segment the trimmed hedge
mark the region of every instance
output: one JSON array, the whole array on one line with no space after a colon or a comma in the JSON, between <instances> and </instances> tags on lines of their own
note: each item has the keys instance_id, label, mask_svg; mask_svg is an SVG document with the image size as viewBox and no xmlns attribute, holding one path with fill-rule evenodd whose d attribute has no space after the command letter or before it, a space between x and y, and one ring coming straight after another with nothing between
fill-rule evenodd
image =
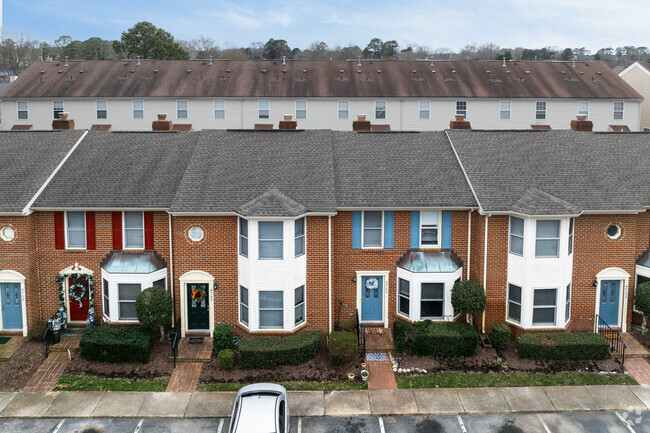
<instances>
[{"instance_id":1,"label":"trimmed hedge","mask_svg":"<svg viewBox=\"0 0 650 433\"><path fill-rule=\"evenodd\" d=\"M586 332L581 333L560 333L546 334L526 335L522 336L517 339L517 351L519 356L524 358L541 359L595 360L609 358L609 342L602 336L598 334Z\"/></svg>"},{"instance_id":2,"label":"trimmed hedge","mask_svg":"<svg viewBox=\"0 0 650 433\"><path fill-rule=\"evenodd\" d=\"M213 353L218 355L222 350L227 349L233 349L233 344L234 332L231 326L227 324L221 324L214 329L213 334Z\"/></svg>"},{"instance_id":3,"label":"trimmed hedge","mask_svg":"<svg viewBox=\"0 0 650 433\"><path fill-rule=\"evenodd\" d=\"M226 369L230 370L230 369L234 368L235 363L234 352L232 349L223 349L218 352L218 364L220 368Z\"/></svg>"},{"instance_id":4,"label":"trimmed hedge","mask_svg":"<svg viewBox=\"0 0 650 433\"><path fill-rule=\"evenodd\" d=\"M470 324L449 322L441 323L436 323L429 321L419 322L414 325L399 321L394 321L393 334L396 347L399 351L407 351L420 356L437 356L446 357L469 356L474 355L478 342L478 335L476 331Z\"/></svg>"},{"instance_id":5,"label":"trimmed hedge","mask_svg":"<svg viewBox=\"0 0 650 433\"><path fill-rule=\"evenodd\" d=\"M239 346L239 359L241 368L246 369L272 368L283 365L291 365L300 364L314 358L320 347L320 339L321 333L317 330L308 330L294 336L284 337L254 337L241 340Z\"/></svg>"},{"instance_id":6,"label":"trimmed hedge","mask_svg":"<svg viewBox=\"0 0 650 433\"><path fill-rule=\"evenodd\" d=\"M91 361L110 362L121 362L132 361L144 363L148 362L150 354L151 342L151 330L142 326L129 326L120 328L116 330L106 326L101 326L97 327L90 327L85 330L80 341L80 355Z\"/></svg>"},{"instance_id":7,"label":"trimmed hedge","mask_svg":"<svg viewBox=\"0 0 650 433\"><path fill-rule=\"evenodd\" d=\"M510 340L511 332L510 328L506 324L502 323L498 323L493 325L492 329L493 339L493 346L498 349L503 350L507 348Z\"/></svg>"},{"instance_id":8,"label":"trimmed hedge","mask_svg":"<svg viewBox=\"0 0 650 433\"><path fill-rule=\"evenodd\" d=\"M343 331L336 332L332 332L329 336L329 341L328 346L330 361L334 366L341 366L351 364L356 359L358 351L358 341L355 333Z\"/></svg>"}]
</instances>

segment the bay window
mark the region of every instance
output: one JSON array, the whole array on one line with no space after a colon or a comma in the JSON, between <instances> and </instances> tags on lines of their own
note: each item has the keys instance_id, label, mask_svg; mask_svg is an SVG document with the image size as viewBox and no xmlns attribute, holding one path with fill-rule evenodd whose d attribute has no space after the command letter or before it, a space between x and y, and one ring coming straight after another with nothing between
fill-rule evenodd
<instances>
[{"instance_id":1,"label":"bay window","mask_svg":"<svg viewBox=\"0 0 650 433\"><path fill-rule=\"evenodd\" d=\"M239 220L239 254L245 257L248 257L248 221L240 217Z\"/></svg>"},{"instance_id":2,"label":"bay window","mask_svg":"<svg viewBox=\"0 0 650 433\"><path fill-rule=\"evenodd\" d=\"M259 259L283 259L283 221L259 221L258 224L259 248Z\"/></svg>"},{"instance_id":3,"label":"bay window","mask_svg":"<svg viewBox=\"0 0 650 433\"><path fill-rule=\"evenodd\" d=\"M248 325L249 321L249 314L248 289L240 285L239 307L240 315L240 320L243 324Z\"/></svg>"},{"instance_id":4,"label":"bay window","mask_svg":"<svg viewBox=\"0 0 650 433\"><path fill-rule=\"evenodd\" d=\"M536 223L536 234L535 257L559 257L560 230L560 220L538 220Z\"/></svg>"},{"instance_id":5,"label":"bay window","mask_svg":"<svg viewBox=\"0 0 650 433\"><path fill-rule=\"evenodd\" d=\"M519 255L523 255L524 235L524 220L520 218L511 216L510 219L510 241L509 252L515 254Z\"/></svg>"},{"instance_id":6,"label":"bay window","mask_svg":"<svg viewBox=\"0 0 650 433\"><path fill-rule=\"evenodd\" d=\"M294 242L295 246L295 257L299 256L304 255L305 251L305 219L304 217L295 221L294 226L295 238Z\"/></svg>"},{"instance_id":7,"label":"bay window","mask_svg":"<svg viewBox=\"0 0 650 433\"><path fill-rule=\"evenodd\" d=\"M259 327L262 329L282 329L284 326L284 317L283 298L284 293L281 291L259 291Z\"/></svg>"},{"instance_id":8,"label":"bay window","mask_svg":"<svg viewBox=\"0 0 650 433\"><path fill-rule=\"evenodd\" d=\"M303 285L294 290L294 321L295 325L298 325L305 322L305 286Z\"/></svg>"},{"instance_id":9,"label":"bay window","mask_svg":"<svg viewBox=\"0 0 650 433\"><path fill-rule=\"evenodd\" d=\"M409 316L410 312L410 283L407 279L398 278L398 284L399 288L398 293L399 300L398 301L398 311L404 315Z\"/></svg>"},{"instance_id":10,"label":"bay window","mask_svg":"<svg viewBox=\"0 0 650 433\"><path fill-rule=\"evenodd\" d=\"M118 310L119 320L130 320L137 321L136 307L135 305L137 297L141 291L141 284L123 284L118 284Z\"/></svg>"},{"instance_id":11,"label":"bay window","mask_svg":"<svg viewBox=\"0 0 650 433\"><path fill-rule=\"evenodd\" d=\"M547 325L554 326L556 322L556 313L557 289L535 289L533 295L533 311L532 322L533 326Z\"/></svg>"},{"instance_id":12,"label":"bay window","mask_svg":"<svg viewBox=\"0 0 650 433\"><path fill-rule=\"evenodd\" d=\"M421 320L428 319L438 319L443 318L444 308L444 283L421 283L421 309L420 316Z\"/></svg>"},{"instance_id":13,"label":"bay window","mask_svg":"<svg viewBox=\"0 0 650 433\"><path fill-rule=\"evenodd\" d=\"M521 322L521 314L522 292L522 288L513 284L508 284L508 309L507 316L509 320L519 323Z\"/></svg>"}]
</instances>

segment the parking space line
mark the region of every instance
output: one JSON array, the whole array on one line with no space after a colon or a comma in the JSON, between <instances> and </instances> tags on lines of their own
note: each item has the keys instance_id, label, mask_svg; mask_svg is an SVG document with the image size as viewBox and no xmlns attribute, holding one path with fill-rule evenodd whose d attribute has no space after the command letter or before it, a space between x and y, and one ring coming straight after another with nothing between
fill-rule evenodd
<instances>
[{"instance_id":1,"label":"parking space line","mask_svg":"<svg viewBox=\"0 0 650 433\"><path fill-rule=\"evenodd\" d=\"M615 412L616 416L620 419L631 433L636 433L634 429L631 426L622 416L619 412Z\"/></svg>"},{"instance_id":2,"label":"parking space line","mask_svg":"<svg viewBox=\"0 0 650 433\"><path fill-rule=\"evenodd\" d=\"M57 426L56 427L53 431L52 433L57 433L60 429L64 423L65 421L65 419L61 419Z\"/></svg>"},{"instance_id":3,"label":"parking space line","mask_svg":"<svg viewBox=\"0 0 650 433\"><path fill-rule=\"evenodd\" d=\"M457 418L461 429L463 433L468 433L463 421L460 415L457 415Z\"/></svg>"},{"instance_id":4,"label":"parking space line","mask_svg":"<svg viewBox=\"0 0 650 433\"><path fill-rule=\"evenodd\" d=\"M219 423L217 433L221 433L223 428L224 423L224 419L222 418Z\"/></svg>"},{"instance_id":5,"label":"parking space line","mask_svg":"<svg viewBox=\"0 0 650 433\"><path fill-rule=\"evenodd\" d=\"M543 419L540 413L539 415L538 413L538 417L544 428L546 432L547 433L552 433L551 431Z\"/></svg>"},{"instance_id":6,"label":"parking space line","mask_svg":"<svg viewBox=\"0 0 650 433\"><path fill-rule=\"evenodd\" d=\"M299 418L298 420L297 433L301 433L302 429L302 418Z\"/></svg>"},{"instance_id":7,"label":"parking space line","mask_svg":"<svg viewBox=\"0 0 650 433\"><path fill-rule=\"evenodd\" d=\"M381 433L385 433L385 429L383 419L382 417L378 417L379 424Z\"/></svg>"},{"instance_id":8,"label":"parking space line","mask_svg":"<svg viewBox=\"0 0 650 433\"><path fill-rule=\"evenodd\" d=\"M144 420L145 419L141 419L137 425L135 431L134 429L134 433L139 433L142 427Z\"/></svg>"}]
</instances>

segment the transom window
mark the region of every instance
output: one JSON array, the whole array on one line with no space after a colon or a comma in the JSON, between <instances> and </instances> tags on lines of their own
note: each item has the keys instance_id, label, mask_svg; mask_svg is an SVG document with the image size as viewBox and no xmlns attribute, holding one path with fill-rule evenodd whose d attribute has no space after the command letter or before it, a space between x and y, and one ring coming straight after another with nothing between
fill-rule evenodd
<instances>
[{"instance_id":1,"label":"transom window","mask_svg":"<svg viewBox=\"0 0 650 433\"><path fill-rule=\"evenodd\" d=\"M467 101L456 101L456 105L455 116L458 118L466 118L467 116Z\"/></svg>"},{"instance_id":2,"label":"transom window","mask_svg":"<svg viewBox=\"0 0 650 433\"><path fill-rule=\"evenodd\" d=\"M535 119L538 120L546 120L547 116L547 105L546 101L538 101L536 102L536 106Z\"/></svg>"},{"instance_id":3,"label":"transom window","mask_svg":"<svg viewBox=\"0 0 650 433\"><path fill-rule=\"evenodd\" d=\"M381 248L383 244L383 212L379 211L363 211L363 247L372 248Z\"/></svg>"},{"instance_id":4,"label":"transom window","mask_svg":"<svg viewBox=\"0 0 650 433\"><path fill-rule=\"evenodd\" d=\"M379 100L375 101L375 119L386 119L386 101L384 100Z\"/></svg>"},{"instance_id":5,"label":"transom window","mask_svg":"<svg viewBox=\"0 0 650 433\"><path fill-rule=\"evenodd\" d=\"M97 100L96 103L96 118L99 119L107 119L107 101L105 100Z\"/></svg>"},{"instance_id":6,"label":"transom window","mask_svg":"<svg viewBox=\"0 0 650 433\"><path fill-rule=\"evenodd\" d=\"M248 221L240 217L239 220L239 254L245 257L248 257Z\"/></svg>"},{"instance_id":7,"label":"transom window","mask_svg":"<svg viewBox=\"0 0 650 433\"><path fill-rule=\"evenodd\" d=\"M258 221L259 241L259 259L283 259L283 221Z\"/></svg>"},{"instance_id":8,"label":"transom window","mask_svg":"<svg viewBox=\"0 0 650 433\"><path fill-rule=\"evenodd\" d=\"M349 119L350 103L348 100L339 100L338 103L338 119L345 120L345 119Z\"/></svg>"},{"instance_id":9,"label":"transom window","mask_svg":"<svg viewBox=\"0 0 650 433\"><path fill-rule=\"evenodd\" d=\"M560 220L538 220L536 223L536 240L535 253L536 257L559 257L560 229Z\"/></svg>"},{"instance_id":10,"label":"transom window","mask_svg":"<svg viewBox=\"0 0 650 433\"><path fill-rule=\"evenodd\" d=\"M522 288L513 284L508 284L508 311L507 315L508 319L516 322L520 324L521 318Z\"/></svg>"},{"instance_id":11,"label":"transom window","mask_svg":"<svg viewBox=\"0 0 650 433\"><path fill-rule=\"evenodd\" d=\"M620 101L615 101L613 104L614 110L613 115L613 119L616 120L623 120L624 118L624 102Z\"/></svg>"},{"instance_id":12,"label":"transom window","mask_svg":"<svg viewBox=\"0 0 650 433\"><path fill-rule=\"evenodd\" d=\"M305 321L305 286L303 285L294 290L294 300L295 304L294 309L294 315L295 325L299 325Z\"/></svg>"},{"instance_id":13,"label":"transom window","mask_svg":"<svg viewBox=\"0 0 650 433\"><path fill-rule=\"evenodd\" d=\"M295 248L295 257L299 256L304 255L305 251L305 219L304 217L295 221L294 231L295 233L295 242L294 240Z\"/></svg>"},{"instance_id":14,"label":"transom window","mask_svg":"<svg viewBox=\"0 0 650 433\"><path fill-rule=\"evenodd\" d=\"M440 244L439 239L440 230L439 229L439 225L440 213L437 211L421 211L421 246L437 246Z\"/></svg>"},{"instance_id":15,"label":"transom window","mask_svg":"<svg viewBox=\"0 0 650 433\"><path fill-rule=\"evenodd\" d=\"M124 214L124 247L127 249L144 249L144 219L143 212L139 211L126 211Z\"/></svg>"},{"instance_id":16,"label":"transom window","mask_svg":"<svg viewBox=\"0 0 650 433\"><path fill-rule=\"evenodd\" d=\"M259 291L259 326L263 329L282 329L284 325L283 296L283 291Z\"/></svg>"},{"instance_id":17,"label":"transom window","mask_svg":"<svg viewBox=\"0 0 650 433\"><path fill-rule=\"evenodd\" d=\"M404 315L409 316L410 312L410 281L400 278L398 280L398 311Z\"/></svg>"},{"instance_id":18,"label":"transom window","mask_svg":"<svg viewBox=\"0 0 650 433\"><path fill-rule=\"evenodd\" d=\"M225 119L226 115L226 101L224 100L215 100L214 103L214 118L217 119Z\"/></svg>"},{"instance_id":19,"label":"transom window","mask_svg":"<svg viewBox=\"0 0 650 433\"><path fill-rule=\"evenodd\" d=\"M86 235L85 212L81 211L76 211L74 212L66 212L66 232L67 248L82 249L86 248Z\"/></svg>"},{"instance_id":20,"label":"transom window","mask_svg":"<svg viewBox=\"0 0 650 433\"><path fill-rule=\"evenodd\" d=\"M119 316L119 320L137 320L136 307L136 301L137 297L141 291L141 284L118 284L118 298Z\"/></svg>"},{"instance_id":21,"label":"transom window","mask_svg":"<svg viewBox=\"0 0 650 433\"><path fill-rule=\"evenodd\" d=\"M583 117L587 119L589 115L589 101L579 101L578 103L578 107L577 116L579 117Z\"/></svg>"},{"instance_id":22,"label":"transom window","mask_svg":"<svg viewBox=\"0 0 650 433\"><path fill-rule=\"evenodd\" d=\"M421 283L421 306L420 317L421 319L434 318L442 318L444 310L444 283Z\"/></svg>"},{"instance_id":23,"label":"transom window","mask_svg":"<svg viewBox=\"0 0 650 433\"><path fill-rule=\"evenodd\" d=\"M499 116L500 120L510 120L511 118L511 101L500 101L500 112Z\"/></svg>"},{"instance_id":24,"label":"transom window","mask_svg":"<svg viewBox=\"0 0 650 433\"><path fill-rule=\"evenodd\" d=\"M144 101L142 100L133 100L132 103L132 115L133 119L144 119Z\"/></svg>"},{"instance_id":25,"label":"transom window","mask_svg":"<svg viewBox=\"0 0 650 433\"><path fill-rule=\"evenodd\" d=\"M510 246L509 251L514 254L523 255L524 237L524 219L512 216L510 218Z\"/></svg>"},{"instance_id":26,"label":"transom window","mask_svg":"<svg viewBox=\"0 0 650 433\"><path fill-rule=\"evenodd\" d=\"M556 319L556 311L557 289L535 289L534 292L532 325L555 325Z\"/></svg>"},{"instance_id":27,"label":"transom window","mask_svg":"<svg viewBox=\"0 0 650 433\"><path fill-rule=\"evenodd\" d=\"M568 247L568 254L572 254L573 249L573 245L574 225L574 218L570 218L569 222L569 226Z\"/></svg>"},{"instance_id":28,"label":"transom window","mask_svg":"<svg viewBox=\"0 0 650 433\"><path fill-rule=\"evenodd\" d=\"M430 117L430 101L428 100L419 100L418 105L419 119L424 120L429 119Z\"/></svg>"},{"instance_id":29,"label":"transom window","mask_svg":"<svg viewBox=\"0 0 650 433\"><path fill-rule=\"evenodd\" d=\"M565 323L566 323L570 320L571 310L571 283L569 283L566 288L565 312Z\"/></svg>"},{"instance_id":30,"label":"transom window","mask_svg":"<svg viewBox=\"0 0 650 433\"><path fill-rule=\"evenodd\" d=\"M305 100L297 100L295 103L295 113L296 119L306 119L307 117L307 101Z\"/></svg>"},{"instance_id":31,"label":"transom window","mask_svg":"<svg viewBox=\"0 0 650 433\"><path fill-rule=\"evenodd\" d=\"M29 119L29 106L28 101L17 101L17 116L18 120L25 120Z\"/></svg>"},{"instance_id":32,"label":"transom window","mask_svg":"<svg viewBox=\"0 0 650 433\"><path fill-rule=\"evenodd\" d=\"M177 100L176 103L177 119L187 119L188 117L188 101L186 100Z\"/></svg>"},{"instance_id":33,"label":"transom window","mask_svg":"<svg viewBox=\"0 0 650 433\"><path fill-rule=\"evenodd\" d=\"M268 100L259 100L258 103L258 118L261 119L269 119L270 117L270 101Z\"/></svg>"},{"instance_id":34,"label":"transom window","mask_svg":"<svg viewBox=\"0 0 650 433\"><path fill-rule=\"evenodd\" d=\"M239 299L240 311L240 321L246 325L248 325L249 321L249 312L248 289L240 285L240 295Z\"/></svg>"},{"instance_id":35,"label":"transom window","mask_svg":"<svg viewBox=\"0 0 650 433\"><path fill-rule=\"evenodd\" d=\"M64 112L64 101L60 100L53 100L52 103L53 115L53 119L59 119L62 112Z\"/></svg>"}]
</instances>

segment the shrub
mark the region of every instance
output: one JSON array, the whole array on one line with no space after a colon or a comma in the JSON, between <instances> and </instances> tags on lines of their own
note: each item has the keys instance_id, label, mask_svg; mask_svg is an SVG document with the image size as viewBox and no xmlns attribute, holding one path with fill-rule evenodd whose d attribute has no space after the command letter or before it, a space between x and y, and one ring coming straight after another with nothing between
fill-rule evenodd
<instances>
[{"instance_id":1,"label":"shrub","mask_svg":"<svg viewBox=\"0 0 650 433\"><path fill-rule=\"evenodd\" d=\"M485 310L486 302L486 297L484 288L477 282L470 280L466 280L464 281L459 281L453 286L451 294L451 301L455 313L460 314L476 314L481 313Z\"/></svg>"},{"instance_id":2,"label":"shrub","mask_svg":"<svg viewBox=\"0 0 650 433\"><path fill-rule=\"evenodd\" d=\"M233 330L231 326L227 324L221 324L214 329L213 336L213 353L218 354L225 349L233 349L233 342L234 334Z\"/></svg>"},{"instance_id":3,"label":"shrub","mask_svg":"<svg viewBox=\"0 0 650 433\"><path fill-rule=\"evenodd\" d=\"M239 354L240 366L245 369L272 368L283 365L291 365L303 363L315 357L320 347L320 331L316 330L307 330L297 335L288 337L256 337L241 339L239 347Z\"/></svg>"},{"instance_id":4,"label":"shrub","mask_svg":"<svg viewBox=\"0 0 650 433\"><path fill-rule=\"evenodd\" d=\"M339 329L340 331L351 332L355 333L356 324L353 322L344 322L339 325Z\"/></svg>"},{"instance_id":5,"label":"shrub","mask_svg":"<svg viewBox=\"0 0 650 433\"><path fill-rule=\"evenodd\" d=\"M507 348L510 340L511 332L510 328L504 323L498 323L493 325L492 329L493 339L493 346L498 349L502 350Z\"/></svg>"},{"instance_id":6,"label":"shrub","mask_svg":"<svg viewBox=\"0 0 650 433\"><path fill-rule=\"evenodd\" d=\"M141 326L134 326L122 327L118 331L105 326L87 328L82 336L80 343L80 354L85 358L91 361L120 362L131 361L146 363L149 359L151 343L151 330Z\"/></svg>"},{"instance_id":7,"label":"shrub","mask_svg":"<svg viewBox=\"0 0 650 433\"><path fill-rule=\"evenodd\" d=\"M44 322L39 321L39 322L34 323L31 327L28 332L28 336L32 339L40 341L43 337L47 328L47 324Z\"/></svg>"},{"instance_id":8,"label":"shrub","mask_svg":"<svg viewBox=\"0 0 650 433\"><path fill-rule=\"evenodd\" d=\"M142 326L151 329L167 325L171 323L173 304L170 293L162 287L158 286L154 286L144 290L136 297L136 314L138 319Z\"/></svg>"},{"instance_id":9,"label":"shrub","mask_svg":"<svg viewBox=\"0 0 650 433\"><path fill-rule=\"evenodd\" d=\"M227 369L229 370L233 368L235 364L234 351L231 349L223 349L218 352L218 364L220 368Z\"/></svg>"},{"instance_id":10,"label":"shrub","mask_svg":"<svg viewBox=\"0 0 650 433\"><path fill-rule=\"evenodd\" d=\"M583 332L585 333L562 333L548 334L526 335L522 336L517 339L517 351L519 356L524 358L539 359L558 359L581 360L589 360L606 359L609 355L609 343L603 336L593 333Z\"/></svg>"},{"instance_id":11,"label":"shrub","mask_svg":"<svg viewBox=\"0 0 650 433\"><path fill-rule=\"evenodd\" d=\"M358 342L356 334L352 332L340 331L336 332L332 332L329 337L329 343L328 345L330 361L334 366L341 366L351 364L356 359L358 350Z\"/></svg>"},{"instance_id":12,"label":"shrub","mask_svg":"<svg viewBox=\"0 0 650 433\"><path fill-rule=\"evenodd\" d=\"M401 352L405 352L407 348L407 338L409 338L412 333L413 327L411 324L399 320L395 320L393 324L393 335L394 341L397 351Z\"/></svg>"},{"instance_id":13,"label":"shrub","mask_svg":"<svg viewBox=\"0 0 650 433\"><path fill-rule=\"evenodd\" d=\"M478 342L478 334L472 326L466 323L436 323L429 321L419 322L413 325L398 321L394 321L394 336L396 347L399 351L408 351L418 355L427 355L449 357L474 355Z\"/></svg>"},{"instance_id":14,"label":"shrub","mask_svg":"<svg viewBox=\"0 0 650 433\"><path fill-rule=\"evenodd\" d=\"M638 286L635 293L635 306L636 310L641 312L643 316L642 319L642 335L645 336L647 323L647 318L650 317L650 280Z\"/></svg>"}]
</instances>

